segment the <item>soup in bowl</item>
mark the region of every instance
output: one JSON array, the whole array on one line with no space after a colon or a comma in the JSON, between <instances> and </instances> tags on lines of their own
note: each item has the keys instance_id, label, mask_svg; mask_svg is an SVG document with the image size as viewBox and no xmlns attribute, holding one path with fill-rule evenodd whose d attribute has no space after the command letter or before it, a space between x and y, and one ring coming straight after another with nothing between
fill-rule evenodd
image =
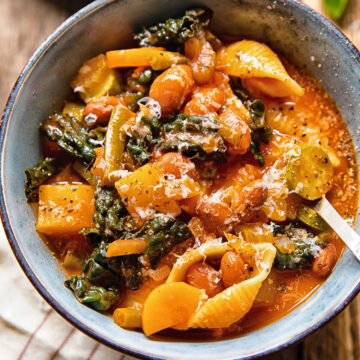
<instances>
[{"instance_id":1,"label":"soup in bowl","mask_svg":"<svg viewBox=\"0 0 360 360\"><path fill-rule=\"evenodd\" d=\"M36 243L32 251L26 251L14 240L13 225L6 226L17 255L30 277L57 309L81 328L112 346L164 358L197 358L244 357L274 349L277 342L289 344L346 303L356 291L356 269L344 288L340 272L357 265L351 254L344 253L349 259L336 265L344 250L341 241L313 209L316 201L325 195L343 217L354 224L357 209L358 187L356 154L348 126L354 118L344 106L343 95L338 99L332 87L340 88L341 82L329 78L329 62L323 63L311 37L317 24L314 18L305 36L294 19L312 15L299 5L275 4L266 6L261 1L229 7L240 20L227 25L221 17L218 2L172 10L170 19L154 23L129 17L135 35L130 35L123 23L118 36L124 46L104 42L103 47L87 48L76 55L77 69L63 77L61 86L46 95L54 101L35 113L39 119L32 123L33 148L39 149L34 166L26 162L25 196L28 202L36 204L36 229L44 238L44 243L36 236L34 225L22 220L19 229L26 226ZM121 9L122 2L115 5L104 2L93 14L91 6L78 14L77 36L83 36L82 22L99 21L97 29L103 29L101 18L115 21L110 9ZM54 65L55 70L68 61L71 41L77 41L70 29L54 40L60 43L70 36L64 55ZM275 19L295 24L279 42L280 32L268 28ZM11 101L5 116L15 116L17 103ZM344 54L344 74L355 65ZM356 100L356 90L348 87L347 101ZM237 346L220 353L211 347L227 347L231 343ZM39 63L29 75L28 83L42 68ZM31 220L33 216L23 196L22 205ZM45 256L38 268L34 268L34 258ZM275 329L281 333L274 340L267 336ZM63 269L50 275L49 264ZM48 66L53 60L50 53L42 59ZM264 339L261 350L256 344L258 335ZM261 13L264 17L254 32L254 25ZM309 316L299 322L300 311L305 311ZM67 82L72 90L64 102ZM7 144L3 154L13 154ZM306 51L315 51L308 62ZM337 40L329 31L328 42ZM335 44L332 52L342 54ZM299 44L310 44L303 47L299 57ZM292 47L285 48L292 35ZM345 299L339 299L341 285ZM185 355L178 350L185 345ZM247 342L251 349L240 347ZM285 16L290 10L293 18Z\"/></svg>"}]
</instances>

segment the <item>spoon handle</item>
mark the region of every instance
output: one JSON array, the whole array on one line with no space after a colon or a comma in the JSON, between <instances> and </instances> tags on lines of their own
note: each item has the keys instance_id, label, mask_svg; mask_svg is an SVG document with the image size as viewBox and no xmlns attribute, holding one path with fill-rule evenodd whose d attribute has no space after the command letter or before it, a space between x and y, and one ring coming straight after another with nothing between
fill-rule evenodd
<instances>
[{"instance_id":1,"label":"spoon handle","mask_svg":"<svg viewBox=\"0 0 360 360\"><path fill-rule=\"evenodd\" d=\"M347 223L339 214L325 197L318 201L314 208L317 212L328 224L337 234L341 238L357 259L360 263L360 237Z\"/></svg>"}]
</instances>

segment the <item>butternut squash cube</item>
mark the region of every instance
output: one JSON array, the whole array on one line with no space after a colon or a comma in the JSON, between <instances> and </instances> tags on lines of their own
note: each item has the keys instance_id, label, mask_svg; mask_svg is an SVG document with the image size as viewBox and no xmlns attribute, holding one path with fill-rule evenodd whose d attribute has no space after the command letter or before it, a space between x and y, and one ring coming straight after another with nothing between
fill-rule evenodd
<instances>
[{"instance_id":1,"label":"butternut squash cube","mask_svg":"<svg viewBox=\"0 0 360 360\"><path fill-rule=\"evenodd\" d=\"M155 164L146 164L130 174L119 180L115 184L115 186L126 207L130 214L139 225L155 211L174 216L174 217L180 214L181 210L176 201L168 197L165 192L165 183L163 179L163 173Z\"/></svg>"},{"instance_id":2,"label":"butternut squash cube","mask_svg":"<svg viewBox=\"0 0 360 360\"><path fill-rule=\"evenodd\" d=\"M41 185L39 191L39 202L37 228L39 232L49 235L69 235L78 234L81 229L93 226L93 222L92 217L95 210L95 205L94 190L92 186L86 185Z\"/></svg>"}]
</instances>

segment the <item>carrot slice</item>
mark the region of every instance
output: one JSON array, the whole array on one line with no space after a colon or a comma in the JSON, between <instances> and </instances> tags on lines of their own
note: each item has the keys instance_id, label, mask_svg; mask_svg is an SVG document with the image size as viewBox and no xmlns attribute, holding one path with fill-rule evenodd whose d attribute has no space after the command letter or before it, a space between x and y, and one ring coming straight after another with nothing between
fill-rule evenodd
<instances>
[{"instance_id":1,"label":"carrot slice","mask_svg":"<svg viewBox=\"0 0 360 360\"><path fill-rule=\"evenodd\" d=\"M106 257L111 257L142 253L145 249L147 244L147 241L143 239L127 239L125 240L117 240L109 244L106 254Z\"/></svg>"},{"instance_id":2,"label":"carrot slice","mask_svg":"<svg viewBox=\"0 0 360 360\"><path fill-rule=\"evenodd\" d=\"M185 323L207 297L202 290L196 288L183 282L173 282L160 285L151 292L144 305L142 316L142 324L144 332L148 336L166 328L182 323Z\"/></svg>"},{"instance_id":3,"label":"carrot slice","mask_svg":"<svg viewBox=\"0 0 360 360\"><path fill-rule=\"evenodd\" d=\"M151 66L155 70L160 70L165 69L169 67L173 64L182 64L190 62L188 59L179 53L173 52L165 51L165 49L160 47L149 47L147 48L136 48L132 49L118 50L110 51L106 53L107 65L109 68L128 67Z\"/></svg>"}]
</instances>

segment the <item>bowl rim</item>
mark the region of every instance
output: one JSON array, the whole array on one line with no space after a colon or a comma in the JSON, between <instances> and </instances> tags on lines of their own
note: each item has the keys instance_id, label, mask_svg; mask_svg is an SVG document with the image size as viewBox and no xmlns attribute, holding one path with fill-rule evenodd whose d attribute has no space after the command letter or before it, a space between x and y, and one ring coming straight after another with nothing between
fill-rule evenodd
<instances>
[{"instance_id":1,"label":"bowl rim","mask_svg":"<svg viewBox=\"0 0 360 360\"><path fill-rule=\"evenodd\" d=\"M16 81L7 100L1 120L0 127L0 185L2 190L4 185L4 153L7 130L16 101L24 84L40 60L51 46L55 42L80 21L114 2L114 0L97 0L82 8L59 25L55 30L38 48L27 62ZM0 190L0 216L9 244L20 266L27 277L46 302L66 320L81 331L101 343L124 353L141 359L158 360L165 360L167 359L149 355L129 349L116 343L92 330L74 316L70 315L56 299L50 294L29 265L18 243L12 228L4 194L4 192ZM360 52L337 26L317 12L298 0L276 0L280 5L301 11L310 21L323 26L329 35L337 40L342 47L360 67ZM323 326L342 311L360 291L360 282L358 282L342 299L330 313L320 319L318 323L295 335L285 343L273 346L258 353L235 359L233 360L250 360L274 353L297 343Z\"/></svg>"}]
</instances>

